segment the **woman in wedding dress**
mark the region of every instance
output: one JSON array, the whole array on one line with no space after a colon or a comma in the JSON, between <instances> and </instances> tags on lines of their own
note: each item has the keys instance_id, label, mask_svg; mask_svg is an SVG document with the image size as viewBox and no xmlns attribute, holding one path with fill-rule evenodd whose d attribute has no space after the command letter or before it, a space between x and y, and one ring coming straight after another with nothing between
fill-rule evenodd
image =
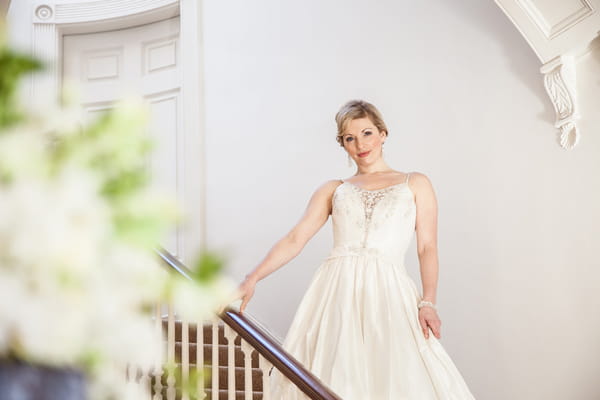
<instances>
[{"instance_id":1,"label":"woman in wedding dress","mask_svg":"<svg viewBox=\"0 0 600 400\"><path fill-rule=\"evenodd\" d=\"M437 223L437 202L432 184L426 175L418 172L404 173L391 169L383 158L383 146L388 137L388 130L378 110L371 103L353 99L341 107L336 116L338 142L356 164L358 170L349 179L325 181L313 194L303 216L287 235L278 241L240 286L242 313L254 292L256 283L287 263L297 255L331 215L335 245L330 254L323 260L299 306L283 346L289 352L344 400L474 400L461 375L440 343L441 323L436 307L436 294L438 278ZM422 285L422 296L406 271L404 263L405 253L413 237L413 231L416 235ZM294 400L308 398L276 372L272 390L274 399Z\"/></svg>"}]
</instances>

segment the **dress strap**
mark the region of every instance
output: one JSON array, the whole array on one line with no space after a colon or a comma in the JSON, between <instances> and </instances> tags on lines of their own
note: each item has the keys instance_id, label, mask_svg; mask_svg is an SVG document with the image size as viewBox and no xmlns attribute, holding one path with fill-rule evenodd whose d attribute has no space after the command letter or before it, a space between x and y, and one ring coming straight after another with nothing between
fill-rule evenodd
<instances>
[{"instance_id":1,"label":"dress strap","mask_svg":"<svg viewBox=\"0 0 600 400\"><path fill-rule=\"evenodd\" d=\"M410 176L410 173L407 173L407 175L405 183L409 183L408 182Z\"/></svg>"}]
</instances>

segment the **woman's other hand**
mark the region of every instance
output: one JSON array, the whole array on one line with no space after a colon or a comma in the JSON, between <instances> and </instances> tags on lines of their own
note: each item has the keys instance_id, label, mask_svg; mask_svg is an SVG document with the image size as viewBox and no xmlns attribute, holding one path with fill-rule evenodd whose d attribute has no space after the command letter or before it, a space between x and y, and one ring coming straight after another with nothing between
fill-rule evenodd
<instances>
[{"instance_id":1,"label":"woman's other hand","mask_svg":"<svg viewBox=\"0 0 600 400\"><path fill-rule=\"evenodd\" d=\"M429 328L433 332L434 336L439 339L441 338L441 330L440 332L441 325L441 321L439 318L436 310L430 307L425 306L419 309L419 321L426 339L430 338L429 337Z\"/></svg>"}]
</instances>

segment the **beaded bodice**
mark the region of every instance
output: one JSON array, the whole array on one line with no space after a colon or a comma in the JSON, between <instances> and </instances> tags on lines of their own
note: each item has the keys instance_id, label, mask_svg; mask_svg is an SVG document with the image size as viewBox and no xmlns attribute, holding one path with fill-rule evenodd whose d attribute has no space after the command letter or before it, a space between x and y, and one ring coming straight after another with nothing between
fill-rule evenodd
<instances>
[{"instance_id":1,"label":"beaded bodice","mask_svg":"<svg viewBox=\"0 0 600 400\"><path fill-rule=\"evenodd\" d=\"M334 240L334 247L329 257L348 255L370 255L384 258L394 263L403 264L405 252L410 244L415 230L416 210L413 193L406 182L390 186L377 190L366 190L346 181L339 185L335 190L332 201L332 216Z\"/></svg>"}]
</instances>

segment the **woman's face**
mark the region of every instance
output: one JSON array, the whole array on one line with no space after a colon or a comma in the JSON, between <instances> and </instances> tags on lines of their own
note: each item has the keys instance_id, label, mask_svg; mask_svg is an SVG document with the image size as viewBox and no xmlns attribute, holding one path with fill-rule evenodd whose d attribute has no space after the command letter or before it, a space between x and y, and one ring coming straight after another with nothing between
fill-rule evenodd
<instances>
[{"instance_id":1,"label":"woman's face","mask_svg":"<svg viewBox=\"0 0 600 400\"><path fill-rule=\"evenodd\" d=\"M377 160L381 155L382 144L385 140L385 132L380 132L367 116L364 118L354 119L348 122L343 134L342 139L344 147L348 153L357 164L369 164Z\"/></svg>"}]
</instances>

